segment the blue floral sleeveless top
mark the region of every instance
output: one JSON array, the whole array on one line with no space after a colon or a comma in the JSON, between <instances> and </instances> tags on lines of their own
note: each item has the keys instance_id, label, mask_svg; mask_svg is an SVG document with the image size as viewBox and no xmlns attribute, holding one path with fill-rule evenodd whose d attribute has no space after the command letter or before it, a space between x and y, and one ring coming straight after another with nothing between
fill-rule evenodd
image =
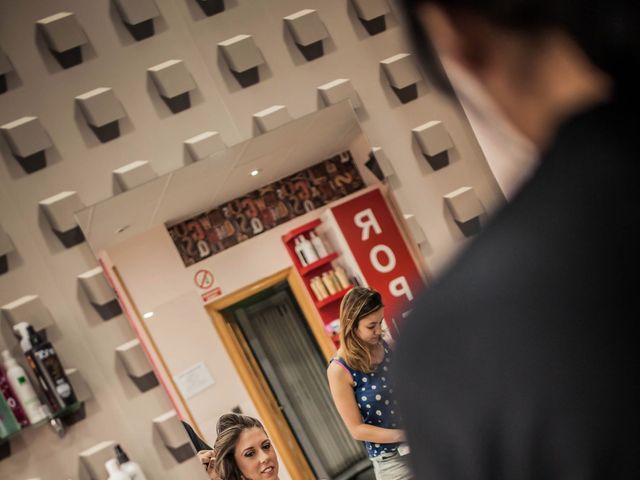
<instances>
[{"instance_id":1,"label":"blue floral sleeveless top","mask_svg":"<svg viewBox=\"0 0 640 480\"><path fill-rule=\"evenodd\" d=\"M384 358L373 373L366 373L350 368L346 361L340 357L335 357L330 361L337 361L347 369L351 375L353 380L352 384L357 405L359 409L364 423L379 427L392 429L400 428L400 417L396 410L397 406L393 389L389 382L388 374L390 369L391 359L391 351L387 344L383 342L384 350ZM378 444L364 441L369 457L375 457L383 453L396 451L400 443Z\"/></svg>"}]
</instances>

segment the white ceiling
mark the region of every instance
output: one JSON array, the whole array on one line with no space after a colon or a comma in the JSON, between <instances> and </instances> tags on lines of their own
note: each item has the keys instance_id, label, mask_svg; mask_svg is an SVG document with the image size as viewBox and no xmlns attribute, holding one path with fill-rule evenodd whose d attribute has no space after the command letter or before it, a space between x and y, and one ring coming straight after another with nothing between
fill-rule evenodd
<instances>
[{"instance_id":1,"label":"white ceiling","mask_svg":"<svg viewBox=\"0 0 640 480\"><path fill-rule=\"evenodd\" d=\"M292 121L274 130L230 147L208 158L185 166L130 190L76 212L76 218L94 252L98 252L160 224L173 223L211 209L221 204L308 167L349 148L352 142L363 133L349 102L345 101ZM260 170L260 174L253 177L248 174L255 169Z\"/></svg>"}]
</instances>

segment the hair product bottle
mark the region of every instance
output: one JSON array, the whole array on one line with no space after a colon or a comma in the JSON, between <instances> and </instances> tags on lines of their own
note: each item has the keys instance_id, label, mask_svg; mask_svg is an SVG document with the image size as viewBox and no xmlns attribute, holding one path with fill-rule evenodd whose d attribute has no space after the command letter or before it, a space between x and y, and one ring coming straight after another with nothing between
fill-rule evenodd
<instances>
[{"instance_id":1,"label":"hair product bottle","mask_svg":"<svg viewBox=\"0 0 640 480\"><path fill-rule=\"evenodd\" d=\"M20 430L20 426L13 415L11 410L9 406L5 400L3 396L0 396L0 440L1 440L16 432Z\"/></svg>"},{"instance_id":2,"label":"hair product bottle","mask_svg":"<svg viewBox=\"0 0 640 480\"><path fill-rule=\"evenodd\" d=\"M315 263L318 259L318 255L315 250L312 244L304 235L300 235L301 240L300 245L301 245L301 249L308 264Z\"/></svg>"},{"instance_id":3,"label":"hair product bottle","mask_svg":"<svg viewBox=\"0 0 640 480\"><path fill-rule=\"evenodd\" d=\"M315 232L311 231L310 234L310 240L315 250L320 258L325 257L328 255L327 249L323 241Z\"/></svg>"},{"instance_id":4,"label":"hair product bottle","mask_svg":"<svg viewBox=\"0 0 640 480\"><path fill-rule=\"evenodd\" d=\"M114 448L116 453L116 457L122 471L129 475L132 480L146 480L146 477L143 472L139 464L135 462L131 461L126 453L118 443Z\"/></svg>"},{"instance_id":5,"label":"hair product bottle","mask_svg":"<svg viewBox=\"0 0 640 480\"><path fill-rule=\"evenodd\" d=\"M302 250L302 246L300 237L299 236L294 239L294 250L302 266L304 266L308 265L308 263Z\"/></svg>"},{"instance_id":6,"label":"hair product bottle","mask_svg":"<svg viewBox=\"0 0 640 480\"><path fill-rule=\"evenodd\" d=\"M24 369L18 363L8 350L3 350L2 356L7 379L10 387L21 406L20 410L28 419L25 425L21 418L19 413L12 407L17 420L24 426L37 423L45 418L42 408L42 405ZM11 401L8 399L10 405L11 407ZM2 382L0 379L0 387Z\"/></svg>"},{"instance_id":7,"label":"hair product bottle","mask_svg":"<svg viewBox=\"0 0 640 480\"><path fill-rule=\"evenodd\" d=\"M335 268L335 275L340 283L341 289L345 289L352 285L351 284L345 271L340 265L336 265Z\"/></svg>"},{"instance_id":8,"label":"hair product bottle","mask_svg":"<svg viewBox=\"0 0 640 480\"><path fill-rule=\"evenodd\" d=\"M105 462L105 467L109 475L107 480L131 480L132 478L127 473L120 469L118 462L114 457Z\"/></svg>"},{"instance_id":9,"label":"hair product bottle","mask_svg":"<svg viewBox=\"0 0 640 480\"><path fill-rule=\"evenodd\" d=\"M51 407L54 412L61 410L77 402L76 396L66 375L63 367L51 343L45 340L34 330L32 326L28 327L29 338L32 348L26 355L28 361L31 367L37 374Z\"/></svg>"}]
</instances>

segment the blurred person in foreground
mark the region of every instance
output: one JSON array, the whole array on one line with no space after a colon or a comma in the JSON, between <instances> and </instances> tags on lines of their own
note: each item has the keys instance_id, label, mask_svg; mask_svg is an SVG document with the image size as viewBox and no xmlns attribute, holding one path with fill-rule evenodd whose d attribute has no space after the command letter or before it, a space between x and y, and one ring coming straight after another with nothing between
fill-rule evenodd
<instances>
[{"instance_id":1,"label":"blurred person in foreground","mask_svg":"<svg viewBox=\"0 0 640 480\"><path fill-rule=\"evenodd\" d=\"M461 95L465 94L460 78L490 99L503 117L539 148L541 165L508 206L496 215L461 257L424 295L403 328L397 351L395 374L402 416L412 419L406 426L415 476L421 480L506 479L640 479L640 387L637 283L638 261L637 230L640 212L637 182L640 177L640 137L637 118L640 107L640 1L497 0L403 0L415 47L433 83L451 92L441 67L445 65Z\"/></svg>"}]
</instances>

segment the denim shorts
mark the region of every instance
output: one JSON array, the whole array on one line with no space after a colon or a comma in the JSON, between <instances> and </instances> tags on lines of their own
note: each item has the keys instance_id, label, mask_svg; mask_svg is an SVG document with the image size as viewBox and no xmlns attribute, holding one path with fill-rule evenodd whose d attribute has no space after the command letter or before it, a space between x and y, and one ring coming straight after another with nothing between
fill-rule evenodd
<instances>
[{"instance_id":1,"label":"denim shorts","mask_svg":"<svg viewBox=\"0 0 640 480\"><path fill-rule=\"evenodd\" d=\"M376 480L409 480L414 478L409 467L409 461L410 455L401 456L397 451L384 453L375 457L371 458L373 465Z\"/></svg>"}]
</instances>

